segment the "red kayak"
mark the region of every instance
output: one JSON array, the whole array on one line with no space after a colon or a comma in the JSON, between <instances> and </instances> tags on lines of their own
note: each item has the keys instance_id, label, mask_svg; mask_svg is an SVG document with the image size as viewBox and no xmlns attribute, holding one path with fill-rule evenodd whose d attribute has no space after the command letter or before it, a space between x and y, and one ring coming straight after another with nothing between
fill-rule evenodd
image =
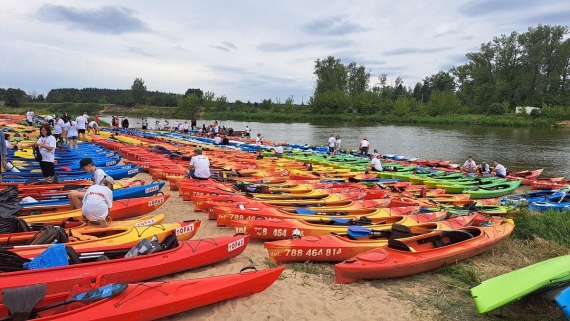
<instances>
[{"instance_id":1,"label":"red kayak","mask_svg":"<svg viewBox=\"0 0 570 321\"><path fill-rule=\"evenodd\" d=\"M263 291L276 281L285 267L279 267L271 269L195 279L161 282L149 282L124 284L116 283L84 293L78 294L79 290L75 288L73 292L63 292L45 296L42 300L41 285L32 287L20 288L4 293L4 297L10 297L9 304L14 310L21 310L27 306L31 311L36 301L41 300L35 307L37 311L49 305L57 305L57 307L38 312L32 311L40 316L36 320L139 320L155 320L160 318L221 301L248 296ZM0 318L9 316L5 301L5 305L0 305ZM70 304L61 303L71 297Z\"/></svg>"},{"instance_id":2,"label":"red kayak","mask_svg":"<svg viewBox=\"0 0 570 321\"><path fill-rule=\"evenodd\" d=\"M82 263L49 268L0 273L0 289L24 286L34 284L45 283L47 288L47 295L66 291L86 278L102 275L107 283L120 282L138 282L176 273L230 259L242 253L249 242L249 236L239 235L184 241L179 243L179 246L170 250L144 255L127 258L123 257L131 247L116 247L112 250L95 248L76 251ZM104 254L109 260L93 261Z\"/></svg>"}]
</instances>

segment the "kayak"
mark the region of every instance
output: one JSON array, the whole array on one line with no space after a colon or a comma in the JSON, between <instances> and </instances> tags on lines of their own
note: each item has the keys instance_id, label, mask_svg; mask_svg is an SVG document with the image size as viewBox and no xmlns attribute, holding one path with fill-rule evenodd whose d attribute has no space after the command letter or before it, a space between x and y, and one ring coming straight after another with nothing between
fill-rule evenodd
<instances>
[{"instance_id":1,"label":"kayak","mask_svg":"<svg viewBox=\"0 0 570 321\"><path fill-rule=\"evenodd\" d=\"M359 229L355 235L349 227L348 235L336 235L306 236L296 239L292 239L273 241L264 243L264 247L267 249L270 262L277 263L304 262L308 261L319 262L340 262L348 259L362 252L384 246L388 243L388 238L395 234L390 230L380 231L373 229L364 230ZM447 220L436 222L423 223L409 227L410 233L409 235L430 233L435 229L439 229L452 230L470 225L473 220L475 215L457 217ZM359 236L361 239L354 239L354 236Z\"/></svg>"},{"instance_id":2,"label":"kayak","mask_svg":"<svg viewBox=\"0 0 570 321\"><path fill-rule=\"evenodd\" d=\"M513 180L515 181L499 182L493 184L480 187L474 187L466 189L461 193L465 194L469 194L471 199L495 198L507 195L515 191L521 184L521 180Z\"/></svg>"},{"instance_id":3,"label":"kayak","mask_svg":"<svg viewBox=\"0 0 570 321\"><path fill-rule=\"evenodd\" d=\"M501 307L511 302L519 299L531 293L547 289L566 284L570 281L570 273L569 269L570 261L570 255L566 255L547 260L503 274L493 278L486 280L471 288L471 293L478 312L481 313L486 313Z\"/></svg>"},{"instance_id":4,"label":"kayak","mask_svg":"<svg viewBox=\"0 0 570 321\"><path fill-rule=\"evenodd\" d=\"M45 224L36 224L29 227L33 230L28 232L6 233L0 234L0 244L7 244L14 245L21 244L25 245L41 228L45 226ZM145 226L160 224L165 218L165 214L161 214L153 216L147 216L136 219L120 221L111 221L107 222L108 227L122 227ZM73 229L77 231L92 229L94 226L85 221L77 221L67 220L62 225L65 229L66 235L71 233L70 229Z\"/></svg>"},{"instance_id":5,"label":"kayak","mask_svg":"<svg viewBox=\"0 0 570 321\"><path fill-rule=\"evenodd\" d=\"M95 290L77 295L69 290L65 292L45 296L33 294L37 288L18 288L4 293L4 305L0 305L0 317L5 317L9 315L6 305L6 296L11 297L10 303L24 305L35 297L39 303L35 307L39 308L59 302L65 301L70 296L77 299L72 302L78 302L64 308L62 313L57 313L58 309L51 309L38 313L39 317L34 320L103 320L155 320L160 318L221 301L248 296L263 291L276 281L283 271L284 267L256 271L245 271L235 274L173 281L133 283L127 284L115 283L110 287L102 287L100 291ZM121 292L113 297L113 292ZM20 297L17 292L22 292ZM99 296L103 299L96 300Z\"/></svg>"},{"instance_id":6,"label":"kayak","mask_svg":"<svg viewBox=\"0 0 570 321\"><path fill-rule=\"evenodd\" d=\"M76 251L81 263L39 269L0 273L0 290L7 288L36 284L45 283L47 288L47 294L62 292L87 278L100 275L108 282L138 282L176 273L230 259L242 253L245 249L249 241L249 236L239 235L241 236L228 236L195 240L181 241L178 246L172 249L148 254L124 258L130 247L118 247L111 250L87 249ZM105 255L109 260L96 261L101 255Z\"/></svg>"},{"instance_id":7,"label":"kayak","mask_svg":"<svg viewBox=\"0 0 570 321\"><path fill-rule=\"evenodd\" d=\"M244 208L244 211L240 208L228 210L226 207L220 209L216 207L212 209L217 215L217 226L229 226L233 220L252 220L267 219L271 218L276 219L286 219L303 220L308 222L323 223L331 222L332 218L353 219L357 219L363 216L370 218L383 217L387 217L397 215L406 215L418 213L420 208L416 206L409 206L407 207L379 208L375 209L368 209L357 214L349 214L340 212L330 213L306 214L294 214L282 211L269 210L268 208Z\"/></svg>"},{"instance_id":8,"label":"kayak","mask_svg":"<svg viewBox=\"0 0 570 321\"><path fill-rule=\"evenodd\" d=\"M438 231L438 235L428 234L395 240L389 240L387 246L363 252L349 259L335 265L335 275L337 283L350 283L365 279L378 279L391 278L411 275L435 269L447 264L453 264L484 252L491 248L500 241L508 237L513 232L514 224L513 220L507 219L501 224L479 227L468 227L456 230L446 231Z\"/></svg>"},{"instance_id":9,"label":"kayak","mask_svg":"<svg viewBox=\"0 0 570 321\"><path fill-rule=\"evenodd\" d=\"M79 231L72 230L70 240L66 245L70 246L77 250L99 247L110 247L118 245L133 246L137 244L143 238L149 239L154 236L157 236L159 242L169 235L174 233L179 241L191 239L197 232L200 226L201 221L188 221L190 222L168 223L146 226L134 227L96 228ZM3 247L23 257L34 257L50 246L49 244L39 245L26 245L13 247L4 243Z\"/></svg>"},{"instance_id":10,"label":"kayak","mask_svg":"<svg viewBox=\"0 0 570 321\"><path fill-rule=\"evenodd\" d=\"M114 220L124 219L147 214L159 208L163 203L167 201L170 196L168 193L164 195L145 197L133 198L113 201L113 207L109 211L109 216ZM77 220L82 220L82 214L81 209L61 212L55 212L57 211L45 206L39 214L23 216L20 217L30 225L35 224L43 224L60 225L66 220L70 218Z\"/></svg>"},{"instance_id":11,"label":"kayak","mask_svg":"<svg viewBox=\"0 0 570 321\"><path fill-rule=\"evenodd\" d=\"M331 222L321 224L315 223L310 223L303 220L283 219L247 220L235 220L231 222L236 234L243 233L250 235L253 240L276 240L287 239L296 236L318 236L334 234L346 234L349 226L356 225L360 225L365 228L377 230L389 230L393 224L398 224L408 226L426 222L441 220L447 216L447 212L432 213L397 216L392 216L379 218L343 219L332 219Z\"/></svg>"}]
</instances>

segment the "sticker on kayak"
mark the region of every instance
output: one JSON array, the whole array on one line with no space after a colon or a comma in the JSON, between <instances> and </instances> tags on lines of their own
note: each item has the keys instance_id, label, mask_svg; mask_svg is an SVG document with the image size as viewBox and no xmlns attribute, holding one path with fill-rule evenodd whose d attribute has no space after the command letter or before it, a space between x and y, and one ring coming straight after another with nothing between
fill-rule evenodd
<instances>
[{"instance_id":1,"label":"sticker on kayak","mask_svg":"<svg viewBox=\"0 0 570 321\"><path fill-rule=\"evenodd\" d=\"M130 170L128 171L128 175L135 174L139 172L139 170L137 169L132 169L134 170Z\"/></svg>"},{"instance_id":2,"label":"sticker on kayak","mask_svg":"<svg viewBox=\"0 0 570 321\"><path fill-rule=\"evenodd\" d=\"M148 188L145 189L145 193L147 193L147 194L152 192L157 191L159 190L159 186L158 185Z\"/></svg>"},{"instance_id":3,"label":"sticker on kayak","mask_svg":"<svg viewBox=\"0 0 570 321\"><path fill-rule=\"evenodd\" d=\"M136 225L134 226L147 226L155 224L157 222L156 219L152 218L147 220L134 224Z\"/></svg>"},{"instance_id":4,"label":"sticker on kayak","mask_svg":"<svg viewBox=\"0 0 570 321\"><path fill-rule=\"evenodd\" d=\"M228 244L228 252L234 251L235 250L239 248L244 246L244 240L245 239L241 238L239 240L232 242Z\"/></svg>"},{"instance_id":5,"label":"sticker on kayak","mask_svg":"<svg viewBox=\"0 0 570 321\"><path fill-rule=\"evenodd\" d=\"M107 166L111 166L116 164L116 161L109 161L111 162L107 162L106 165Z\"/></svg>"},{"instance_id":6,"label":"sticker on kayak","mask_svg":"<svg viewBox=\"0 0 570 321\"><path fill-rule=\"evenodd\" d=\"M158 199L152 200L148 202L148 205L149 207L152 206L159 204L164 203L164 198L160 198Z\"/></svg>"},{"instance_id":7,"label":"sticker on kayak","mask_svg":"<svg viewBox=\"0 0 570 321\"><path fill-rule=\"evenodd\" d=\"M190 233L194 231L194 224L189 224L191 225L188 225L178 228L175 230L175 234L178 236L179 235Z\"/></svg>"},{"instance_id":8,"label":"sticker on kayak","mask_svg":"<svg viewBox=\"0 0 570 321\"><path fill-rule=\"evenodd\" d=\"M240 210L245 210L245 206L243 204L239 204L238 206Z\"/></svg>"}]
</instances>

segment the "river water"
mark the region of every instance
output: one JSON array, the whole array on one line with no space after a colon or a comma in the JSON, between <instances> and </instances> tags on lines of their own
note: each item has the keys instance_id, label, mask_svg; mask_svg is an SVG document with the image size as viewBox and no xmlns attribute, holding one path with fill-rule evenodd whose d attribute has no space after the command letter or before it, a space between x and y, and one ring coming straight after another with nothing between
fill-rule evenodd
<instances>
[{"instance_id":1,"label":"river water","mask_svg":"<svg viewBox=\"0 0 570 321\"><path fill-rule=\"evenodd\" d=\"M231 127L235 130L244 130L247 125L252 129L252 137L260 132L266 141L282 142L317 145L326 145L330 134L340 135L342 143L341 149L357 149L362 138L367 138L371 142L370 150L377 149L382 154L395 154L426 159L438 159L449 160L462 164L471 154L478 165L482 161L487 161L492 167L492 161L496 159L510 170L517 171L544 168L543 177L564 176L570 179L570 145L567 140L570 135L570 131L563 129L487 127L469 126L446 126L392 125L384 124L361 126L341 125L315 125L307 123L268 123L233 121L217 121L222 126ZM140 128L141 118L129 117L131 127ZM213 120L200 120L198 126L211 124ZM149 126L153 129L156 119L148 117ZM103 121L111 122L111 116L100 116ZM171 125L176 119L169 119Z\"/></svg>"}]
</instances>

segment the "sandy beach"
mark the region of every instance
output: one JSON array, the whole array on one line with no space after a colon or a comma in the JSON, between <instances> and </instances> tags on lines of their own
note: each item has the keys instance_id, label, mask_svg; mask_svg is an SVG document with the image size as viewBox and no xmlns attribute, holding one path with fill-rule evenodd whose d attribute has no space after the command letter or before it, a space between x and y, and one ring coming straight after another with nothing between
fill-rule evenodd
<instances>
[{"instance_id":1,"label":"sandy beach","mask_svg":"<svg viewBox=\"0 0 570 321\"><path fill-rule=\"evenodd\" d=\"M293 265L288 264L280 279L262 293L245 298L236 299L185 312L164 319L173 320L332 320L418 320L431 320L429 309L420 308L410 301L401 300L390 295L390 288L377 287L368 282L345 285L337 285L334 281L333 264L320 264L316 267L322 270L320 275L295 270ZM241 268L252 265L260 269L268 268L267 253L262 242L250 242L243 254L233 259L213 265L161 278L160 280L195 278L239 272ZM183 201L176 191L171 191L167 185L162 192L171 194L170 198L156 213L166 213L166 222L172 222L195 219L202 220L202 225L194 239L228 235L233 235L233 228L217 227L215 221L209 221L205 212L194 212L192 202ZM138 178L151 182L151 177L147 174L139 174Z\"/></svg>"}]
</instances>

